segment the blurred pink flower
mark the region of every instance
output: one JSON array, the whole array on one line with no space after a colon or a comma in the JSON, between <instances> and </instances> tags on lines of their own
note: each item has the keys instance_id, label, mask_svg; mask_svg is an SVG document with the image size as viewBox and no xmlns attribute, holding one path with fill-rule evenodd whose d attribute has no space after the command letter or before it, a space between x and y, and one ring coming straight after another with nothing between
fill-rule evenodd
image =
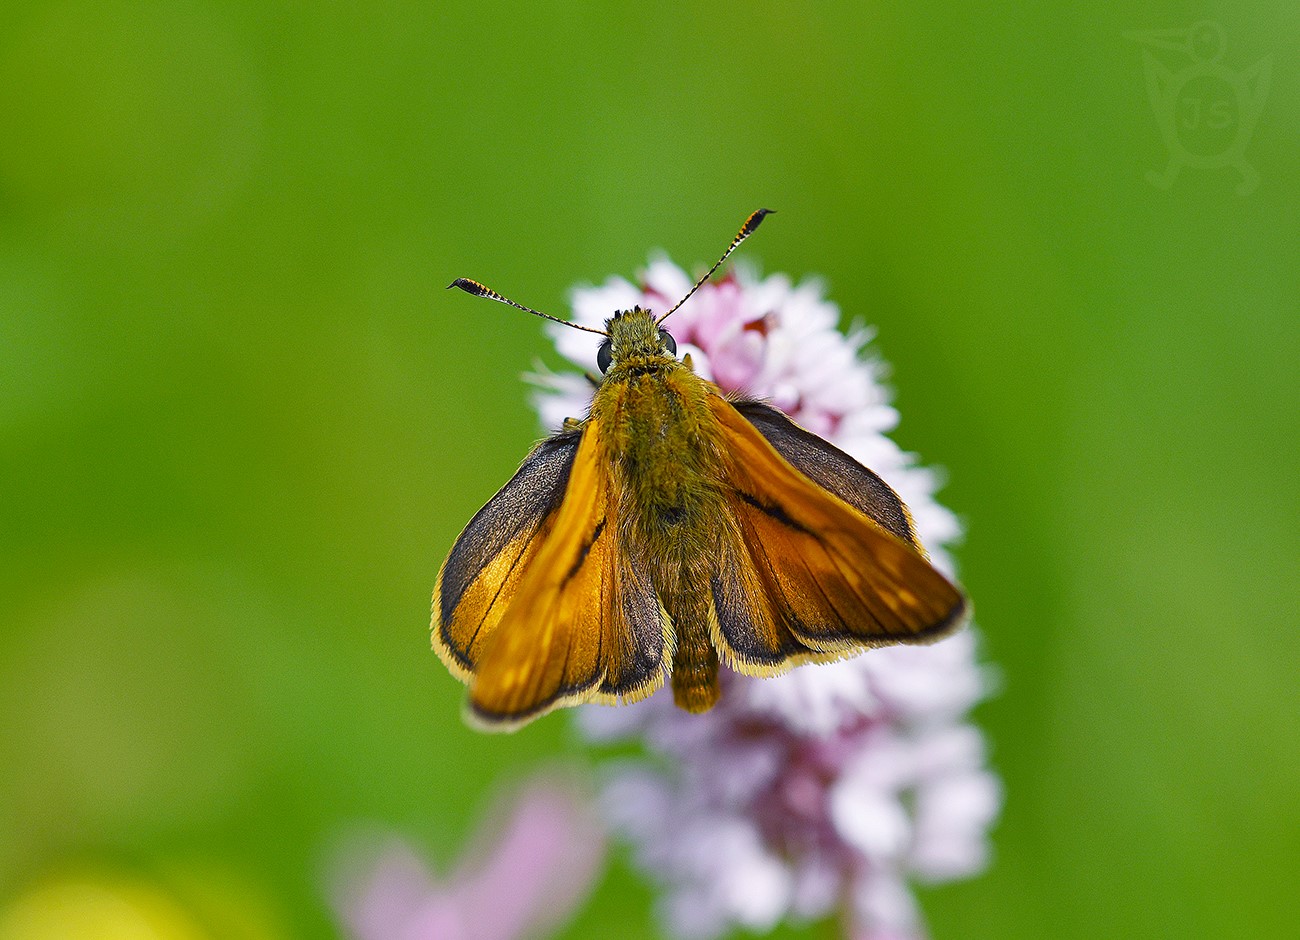
<instances>
[{"instance_id":1,"label":"blurred pink flower","mask_svg":"<svg viewBox=\"0 0 1300 940\"><path fill-rule=\"evenodd\" d=\"M723 699L709 714L691 716L675 708L668 693L622 708L587 707L580 712L580 727L592 741L640 740L654 759L625 761L609 768L601 798L606 818L632 842L637 863L664 887L661 912L672 933L685 938L714 938L735 926L764 931L784 919L805 920L842 912L849 936L862 939L919 938L924 932L907 880L941 881L975 874L987 864L987 832L1001 808L1000 784L986 767L983 738L965 715L986 694L988 679L976 662L976 634L969 628L931 647L891 647L832 664L801 667L778 678L756 679L723 670ZM728 390L765 398L884 477L910 506L918 533L938 567L952 573L944 545L960 536L960 524L933 496L940 479L884 436L898 424L880 360L862 355L872 335L860 327L847 336L838 331L839 312L815 281L795 285L782 275L759 278L742 266L702 289L666 323L681 354L690 353L697 373ZM662 258L652 260L639 286L618 278L573 293L574 321L598 328L616 310L639 305L663 311L688 291L691 281L681 269ZM555 429L566 416L585 414L592 388L577 375L542 374L536 402L544 422ZM598 336L556 326L549 328L560 352L587 370L594 364Z\"/></svg>"},{"instance_id":2,"label":"blurred pink flower","mask_svg":"<svg viewBox=\"0 0 1300 940\"><path fill-rule=\"evenodd\" d=\"M446 877L438 877L406 842L391 836L381 845L347 851L334 895L336 909L347 933L353 940L512 940L547 936L562 925L588 894L600 870L604 852L601 826L585 807L574 789L556 781L532 782L492 820L496 824L477 834L477 846Z\"/></svg>"}]
</instances>

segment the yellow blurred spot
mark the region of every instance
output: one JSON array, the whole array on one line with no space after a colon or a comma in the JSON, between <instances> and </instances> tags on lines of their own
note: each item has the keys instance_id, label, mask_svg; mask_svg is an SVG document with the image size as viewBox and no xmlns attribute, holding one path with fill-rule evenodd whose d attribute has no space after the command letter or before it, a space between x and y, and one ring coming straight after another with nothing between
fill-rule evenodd
<instances>
[{"instance_id":1,"label":"yellow blurred spot","mask_svg":"<svg viewBox=\"0 0 1300 940\"><path fill-rule=\"evenodd\" d=\"M0 940L160 940L205 940L209 937L175 901L151 885L118 877L71 877L41 884L12 900L0 912Z\"/></svg>"}]
</instances>

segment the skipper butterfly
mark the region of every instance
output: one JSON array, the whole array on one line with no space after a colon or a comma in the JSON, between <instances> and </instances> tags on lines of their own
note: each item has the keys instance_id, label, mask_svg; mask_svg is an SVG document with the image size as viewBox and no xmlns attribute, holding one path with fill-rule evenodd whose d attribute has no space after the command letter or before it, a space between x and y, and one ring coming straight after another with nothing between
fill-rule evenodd
<instances>
[{"instance_id":1,"label":"skipper butterfly","mask_svg":"<svg viewBox=\"0 0 1300 940\"><path fill-rule=\"evenodd\" d=\"M550 317L464 277L449 285L603 337L597 356L600 378L586 418L566 420L562 429L536 446L510 481L469 521L442 566L433 596L432 645L452 673L469 685L469 718L482 727L508 731L557 707L589 702L631 702L650 696L670 674L675 703L690 712L705 712L719 699L719 662L743 674L770 677L805 662L828 662L884 645L933 642L959 627L969 608L963 593L928 562L905 504L879 476L763 401L730 396L696 374L663 325L769 215L766 209L751 214L723 255L675 306L659 317L641 307L615 312L602 331Z\"/></svg>"}]
</instances>

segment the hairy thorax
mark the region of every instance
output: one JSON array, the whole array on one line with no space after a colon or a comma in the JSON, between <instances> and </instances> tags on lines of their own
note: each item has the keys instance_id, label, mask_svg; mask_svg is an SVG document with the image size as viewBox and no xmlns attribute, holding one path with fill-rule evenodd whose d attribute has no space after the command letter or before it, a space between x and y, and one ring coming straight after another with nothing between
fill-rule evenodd
<instances>
[{"instance_id":1,"label":"hairy thorax","mask_svg":"<svg viewBox=\"0 0 1300 940\"><path fill-rule=\"evenodd\" d=\"M710 519L722 510L717 478L717 424L707 405L707 386L697 380L682 363L662 355L646 362L632 363L608 376L593 406L593 418L597 408L608 408L611 421L602 425L610 429L609 459L615 464L621 499L629 511L624 517L638 522L635 537L658 557L688 556L705 546L695 545Z\"/></svg>"}]
</instances>

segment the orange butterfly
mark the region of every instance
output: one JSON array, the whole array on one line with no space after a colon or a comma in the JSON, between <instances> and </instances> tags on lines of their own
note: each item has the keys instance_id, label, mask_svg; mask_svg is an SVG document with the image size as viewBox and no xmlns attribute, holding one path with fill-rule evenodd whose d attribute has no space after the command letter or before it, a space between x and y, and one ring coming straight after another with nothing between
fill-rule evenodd
<instances>
[{"instance_id":1,"label":"orange butterfly","mask_svg":"<svg viewBox=\"0 0 1300 940\"><path fill-rule=\"evenodd\" d=\"M675 342L661 324L701 286L770 212L751 214L720 259L671 310L659 317L639 307L615 313L602 332L541 314L466 278L449 285L604 337L596 359L603 374L587 414L536 446L512 479L468 522L441 568L433 597L432 645L454 675L469 685L469 715L479 726L508 731L557 707L589 702L631 702L650 696L670 672L675 703L691 712L705 712L719 699L719 662L749 675L772 676L803 662L827 662L883 645L932 642L959 627L969 607L963 593L927 562L905 505L880 477L765 402L728 397L675 356Z\"/></svg>"}]
</instances>

